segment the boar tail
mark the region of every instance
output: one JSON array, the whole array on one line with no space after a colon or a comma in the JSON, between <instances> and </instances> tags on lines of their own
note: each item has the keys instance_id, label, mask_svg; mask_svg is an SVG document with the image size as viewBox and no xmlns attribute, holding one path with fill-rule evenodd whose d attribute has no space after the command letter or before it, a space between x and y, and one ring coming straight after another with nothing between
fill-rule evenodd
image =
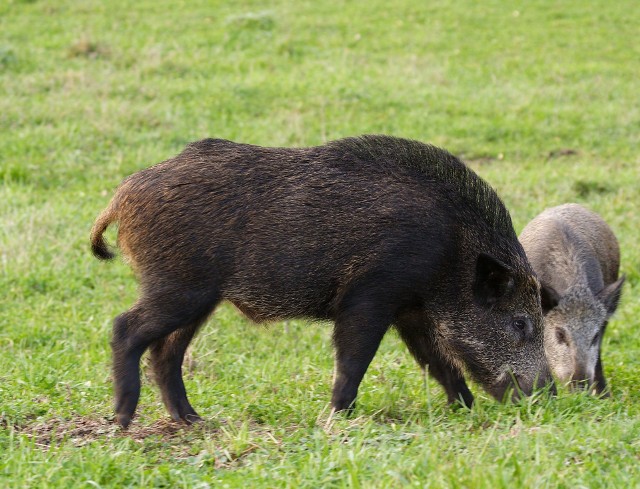
<instances>
[{"instance_id":1,"label":"boar tail","mask_svg":"<svg viewBox=\"0 0 640 489\"><path fill-rule=\"evenodd\" d=\"M103 235L104 232L111 223L117 220L117 216L115 200L115 197L109 204L107 208L98 216L92 228L90 238L92 254L102 260L108 260L112 259L116 256L111 250Z\"/></svg>"}]
</instances>

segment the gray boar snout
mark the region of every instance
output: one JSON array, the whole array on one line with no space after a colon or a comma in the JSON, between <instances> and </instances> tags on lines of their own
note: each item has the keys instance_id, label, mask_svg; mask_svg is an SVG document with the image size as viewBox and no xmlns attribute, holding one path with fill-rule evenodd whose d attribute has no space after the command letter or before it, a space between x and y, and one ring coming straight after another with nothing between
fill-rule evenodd
<instances>
[{"instance_id":1,"label":"gray boar snout","mask_svg":"<svg viewBox=\"0 0 640 489\"><path fill-rule=\"evenodd\" d=\"M583 390L588 390L592 388L596 381L595 376L595 371L586 364L576 363L569 385L570 389L574 391Z\"/></svg>"}]
</instances>

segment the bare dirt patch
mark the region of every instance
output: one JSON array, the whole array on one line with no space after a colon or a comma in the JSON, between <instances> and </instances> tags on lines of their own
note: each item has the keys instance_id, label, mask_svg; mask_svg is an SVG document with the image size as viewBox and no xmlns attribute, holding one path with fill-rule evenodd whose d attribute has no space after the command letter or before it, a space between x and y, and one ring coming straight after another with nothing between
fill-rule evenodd
<instances>
[{"instance_id":1,"label":"bare dirt patch","mask_svg":"<svg viewBox=\"0 0 640 489\"><path fill-rule=\"evenodd\" d=\"M155 437L162 441L168 442L182 437L192 430L191 426L166 420L158 421L149 425L133 424L125 431L108 418L77 417L70 419L57 418L45 420L35 420L27 424L12 426L16 432L29 436L39 448L48 449L59 445L65 442L69 442L76 446L82 446L97 440L121 438L128 438L141 444L147 437ZM215 429L205 426L199 426L199 430L205 432L209 431L213 433Z\"/></svg>"},{"instance_id":2,"label":"bare dirt patch","mask_svg":"<svg viewBox=\"0 0 640 489\"><path fill-rule=\"evenodd\" d=\"M44 451L54 450L63 446L81 447L95 442L105 446L113 446L113 441L129 439L144 447L144 451L154 451L159 458L167 458L201 466L210 466L219 469L236 467L245 463L249 455L260 449L268 449L279 450L282 442L270 432L252 423L245 440L239 431L242 425L235 423L225 423L221 426L216 423L201 422L189 425L166 420L161 420L145 425L144 420L138 419L126 431L119 427L112 419L105 417L78 416L72 419L55 418L44 420L40 418L20 424L13 424L0 415L0 427L14 431L31 439L36 447Z\"/></svg>"}]
</instances>

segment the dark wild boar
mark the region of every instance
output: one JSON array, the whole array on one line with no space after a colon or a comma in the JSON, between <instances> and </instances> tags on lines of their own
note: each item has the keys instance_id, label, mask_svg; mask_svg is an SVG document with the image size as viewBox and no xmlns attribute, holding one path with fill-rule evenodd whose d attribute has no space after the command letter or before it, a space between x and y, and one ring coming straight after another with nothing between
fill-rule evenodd
<instances>
[{"instance_id":1,"label":"dark wild boar","mask_svg":"<svg viewBox=\"0 0 640 489\"><path fill-rule=\"evenodd\" d=\"M608 320L617 308L625 276L619 277L620 254L617 239L609 227L601 217L577 204L566 204L547 209L532 220L521 233L520 240L542 285L542 304L545 317L545 348L550 367L558 379L575 387L589 388L600 394L607 393L601 358L601 343Z\"/></svg>"},{"instance_id":2,"label":"dark wild boar","mask_svg":"<svg viewBox=\"0 0 640 489\"><path fill-rule=\"evenodd\" d=\"M335 372L331 404L335 411L352 408L361 381L386 331L394 325L416 360L443 385L451 402L460 399L469 406L473 399L463 378L463 370L500 400L511 386L526 394L552 379L544 354L540 288L512 226L508 211L491 187L448 152L418 142L383 136L349 138L310 148L267 148L212 139L191 143L180 155L126 178L92 228L92 253L105 260L113 257L102 235L111 222L119 223L118 244L137 275L141 286L138 302L114 320L112 343L116 415L122 427L129 425L140 395L139 364L142 353L149 347L152 367L164 402L173 419L189 422L199 418L188 400L180 371L184 353L195 333L221 300L228 300L255 322L300 317L334 321Z\"/></svg>"}]
</instances>

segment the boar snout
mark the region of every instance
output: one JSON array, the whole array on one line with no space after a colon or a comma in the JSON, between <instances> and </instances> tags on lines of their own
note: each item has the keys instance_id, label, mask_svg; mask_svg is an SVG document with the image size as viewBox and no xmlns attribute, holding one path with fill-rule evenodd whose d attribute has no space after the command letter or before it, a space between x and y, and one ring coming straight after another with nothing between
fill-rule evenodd
<instances>
[{"instance_id":1,"label":"boar snout","mask_svg":"<svg viewBox=\"0 0 640 489\"><path fill-rule=\"evenodd\" d=\"M596 384L595 373L592 369L587 368L587 366L583 364L577 364L573 372L569 385L571 390L575 391L588 389L589 390Z\"/></svg>"},{"instance_id":2,"label":"boar snout","mask_svg":"<svg viewBox=\"0 0 640 489\"><path fill-rule=\"evenodd\" d=\"M530 396L540 390L547 389L550 395L555 396L557 393L555 382L549 368L545 367L535 376L531 379L521 375L514 374L511 370L507 370L494 385L490 392L496 399L505 402L509 399L514 402L518 401L520 398Z\"/></svg>"},{"instance_id":3,"label":"boar snout","mask_svg":"<svg viewBox=\"0 0 640 489\"><path fill-rule=\"evenodd\" d=\"M534 377L533 381L520 383L520 390L523 394L528 396L539 390L547 389L550 396L555 396L557 393L556 384L550 369L551 368L545 367L545 369L536 376Z\"/></svg>"}]
</instances>

